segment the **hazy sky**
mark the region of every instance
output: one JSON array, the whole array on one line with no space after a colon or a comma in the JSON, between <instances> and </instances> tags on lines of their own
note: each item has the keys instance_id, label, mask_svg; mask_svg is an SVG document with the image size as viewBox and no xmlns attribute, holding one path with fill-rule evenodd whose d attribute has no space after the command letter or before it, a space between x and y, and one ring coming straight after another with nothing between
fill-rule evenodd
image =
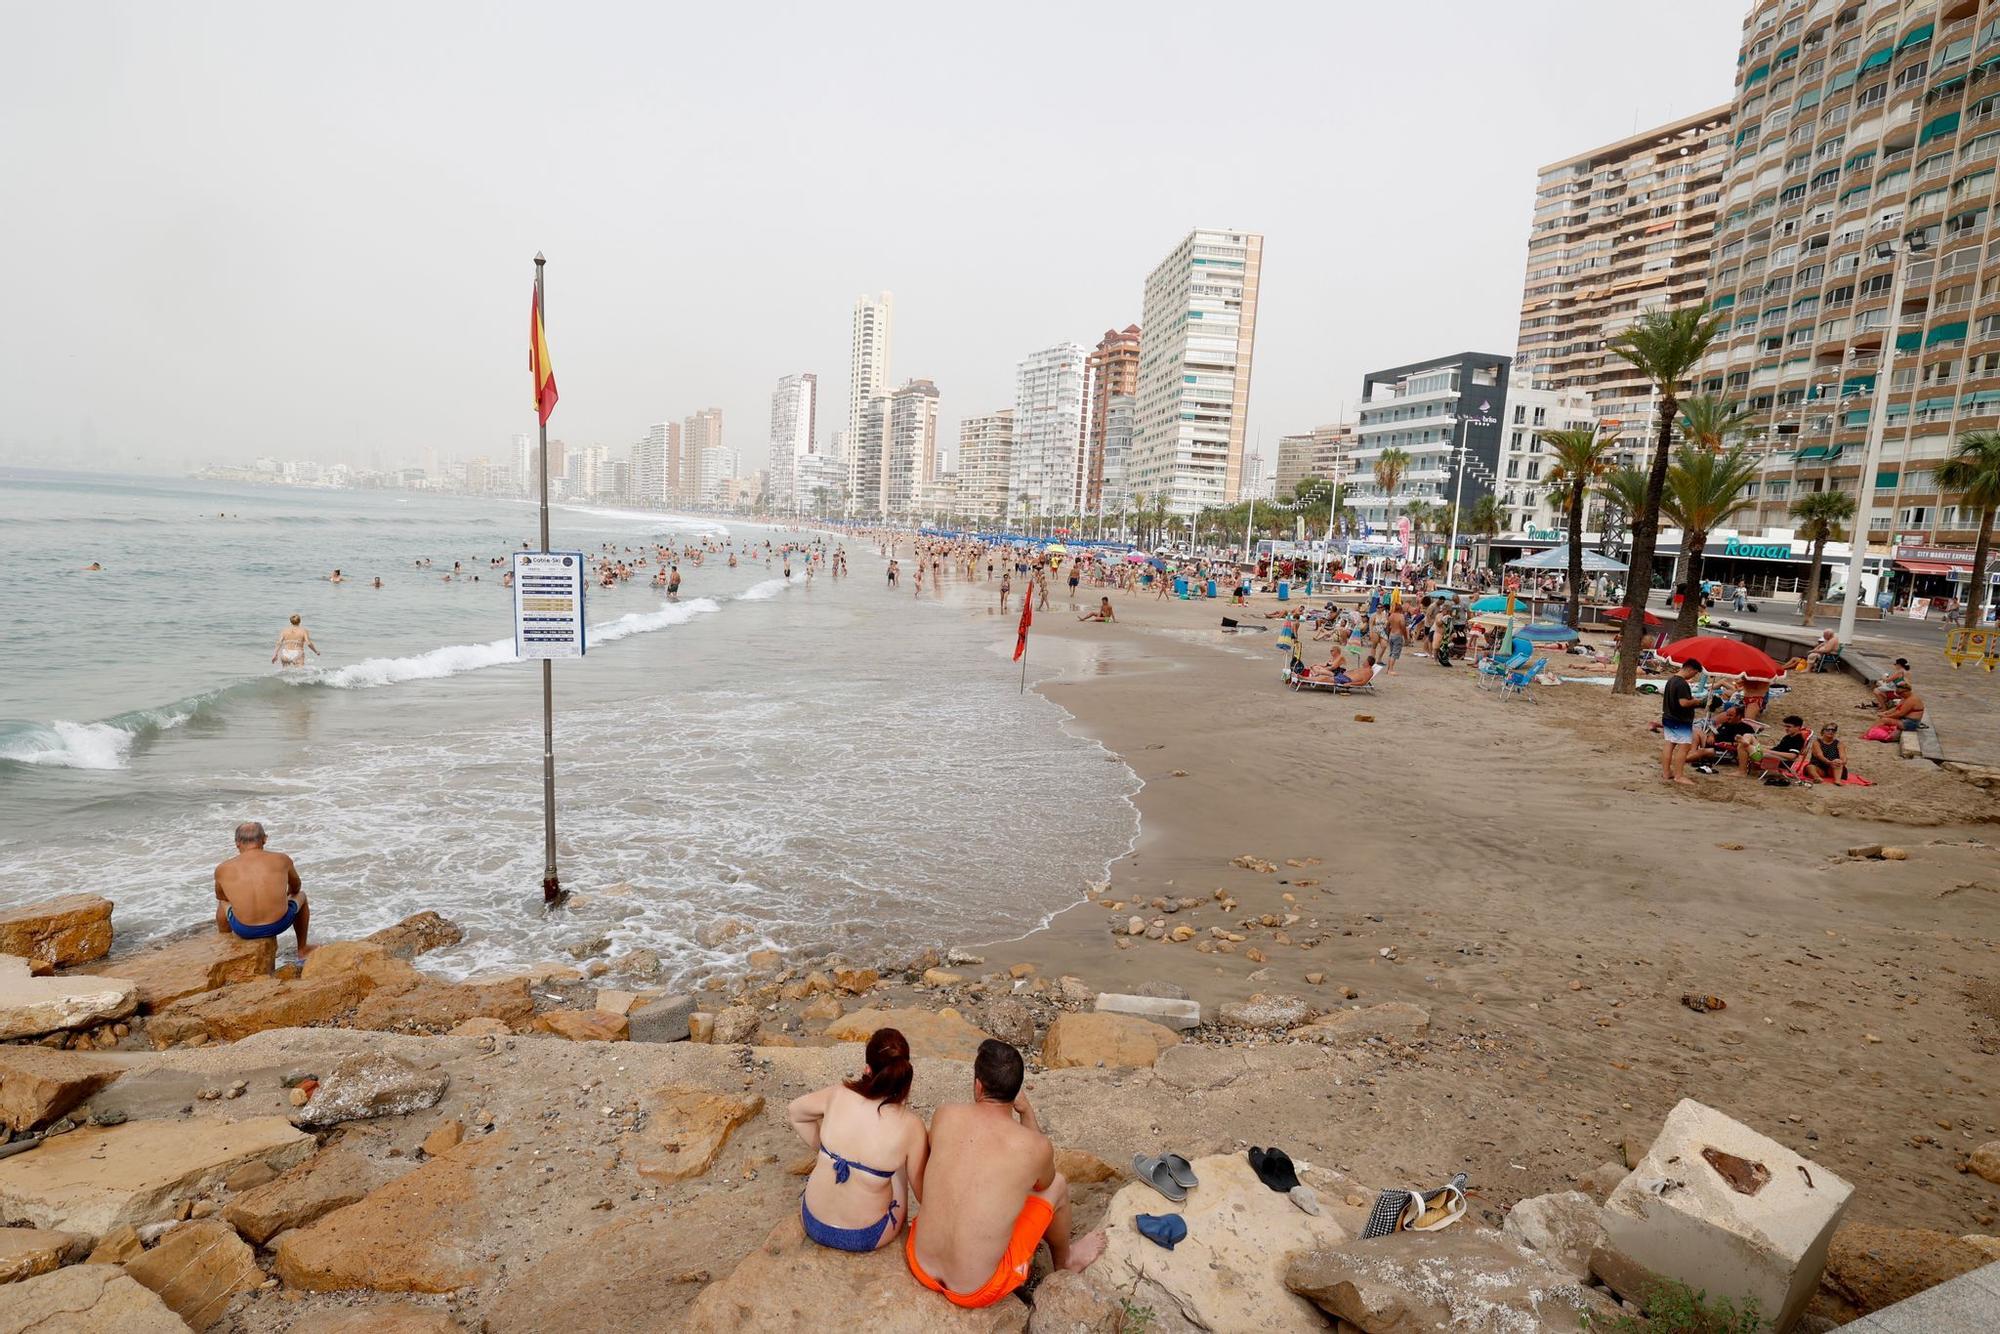
<instances>
[{"instance_id":1,"label":"hazy sky","mask_svg":"<svg viewBox=\"0 0 2000 1334\"><path fill-rule=\"evenodd\" d=\"M1260 230L1267 239L1249 431L1269 459L1278 436L1335 418L1366 370L1460 349L1512 351L1535 167L1729 98L1744 0L1456 0L962 5L346 4L337 6L0 0L7 54L0 60L1 462L102 453L168 467L184 458L314 457L360 463L505 453L512 432L533 429L525 345L533 253L548 253L550 341L562 398L551 431L573 444L629 445L651 422L717 404L748 465L763 459L772 384L787 371L820 373L822 441L845 416L849 314L855 295L891 288L897 297L893 376L935 378L953 458L959 420L1009 403L1015 362L1028 351L1138 320L1144 275L1194 224Z\"/></svg>"}]
</instances>

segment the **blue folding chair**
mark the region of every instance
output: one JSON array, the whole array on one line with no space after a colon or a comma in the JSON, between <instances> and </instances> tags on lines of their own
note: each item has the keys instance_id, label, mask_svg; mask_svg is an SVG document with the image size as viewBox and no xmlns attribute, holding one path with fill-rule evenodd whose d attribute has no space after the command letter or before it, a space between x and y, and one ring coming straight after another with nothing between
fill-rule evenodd
<instances>
[{"instance_id":1,"label":"blue folding chair","mask_svg":"<svg viewBox=\"0 0 2000 1334\"><path fill-rule=\"evenodd\" d=\"M1524 666L1529 660L1533 651L1532 646L1524 644L1505 660L1489 653L1476 664L1478 675L1475 680L1480 687L1502 684L1510 673Z\"/></svg>"},{"instance_id":2,"label":"blue folding chair","mask_svg":"<svg viewBox=\"0 0 2000 1334\"><path fill-rule=\"evenodd\" d=\"M1535 659L1524 668L1509 672L1501 684L1501 693L1503 698L1509 695L1532 700L1532 696L1528 695L1528 687L1539 674L1546 668L1548 660L1545 656Z\"/></svg>"}]
</instances>

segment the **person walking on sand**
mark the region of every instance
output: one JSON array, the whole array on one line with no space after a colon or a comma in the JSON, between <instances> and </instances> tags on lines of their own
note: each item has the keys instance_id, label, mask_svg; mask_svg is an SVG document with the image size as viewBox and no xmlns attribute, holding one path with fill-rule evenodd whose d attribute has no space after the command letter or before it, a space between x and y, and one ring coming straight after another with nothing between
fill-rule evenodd
<instances>
[{"instance_id":1,"label":"person walking on sand","mask_svg":"<svg viewBox=\"0 0 2000 1334\"><path fill-rule=\"evenodd\" d=\"M284 668L299 668L305 666L305 651L309 649L314 655L319 656L320 652L312 641L309 632L301 625L301 615L294 613L289 617L289 624L280 632L271 662L278 663Z\"/></svg>"},{"instance_id":2,"label":"person walking on sand","mask_svg":"<svg viewBox=\"0 0 2000 1334\"><path fill-rule=\"evenodd\" d=\"M821 1246L853 1252L870 1252L891 1244L909 1213L909 1199L922 1199L928 1140L922 1119L906 1105L913 1077L907 1040L895 1028L880 1028L868 1038L865 1067L858 1078L822 1088L792 1101L786 1110L790 1125L816 1156L801 1198L801 1221L807 1237Z\"/></svg>"},{"instance_id":3,"label":"person walking on sand","mask_svg":"<svg viewBox=\"0 0 2000 1334\"><path fill-rule=\"evenodd\" d=\"M1055 1268L1079 1273L1103 1253L1107 1239L1101 1230L1073 1240L1068 1181L1054 1166L1054 1145L1041 1130L1035 1111L1022 1089L1024 1066L1019 1050L994 1038L979 1045L973 1064L972 1102L940 1105L932 1116L922 1215L906 1231L905 1259L915 1280L963 1309L993 1307L1026 1282L1039 1243L1047 1241Z\"/></svg>"},{"instance_id":4,"label":"person walking on sand","mask_svg":"<svg viewBox=\"0 0 2000 1334\"><path fill-rule=\"evenodd\" d=\"M1662 727L1663 731L1662 770L1664 782L1688 786L1697 785L1683 772L1694 741L1693 728L1695 713L1691 682L1702 670L1702 664L1696 658L1687 658L1680 664L1675 674L1666 679L1662 689Z\"/></svg>"},{"instance_id":5,"label":"person walking on sand","mask_svg":"<svg viewBox=\"0 0 2000 1334\"><path fill-rule=\"evenodd\" d=\"M254 940L276 937L288 929L294 931L298 957L303 960L312 952L307 940L311 910L294 862L288 855L267 850L265 827L254 821L238 825L234 833L235 855L215 867L214 882L216 900L215 921L217 932L232 932L240 938Z\"/></svg>"},{"instance_id":6,"label":"person walking on sand","mask_svg":"<svg viewBox=\"0 0 2000 1334\"><path fill-rule=\"evenodd\" d=\"M1005 612L1008 608L1008 602L1012 586L1012 573L1002 572L1000 580L1000 593L999 610Z\"/></svg>"}]
</instances>

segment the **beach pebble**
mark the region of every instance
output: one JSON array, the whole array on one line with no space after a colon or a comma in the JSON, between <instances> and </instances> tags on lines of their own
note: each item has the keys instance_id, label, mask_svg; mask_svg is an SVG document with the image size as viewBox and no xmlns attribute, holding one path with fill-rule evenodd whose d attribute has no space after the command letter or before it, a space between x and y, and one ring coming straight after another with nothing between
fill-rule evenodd
<instances>
[{"instance_id":1,"label":"beach pebble","mask_svg":"<svg viewBox=\"0 0 2000 1334\"><path fill-rule=\"evenodd\" d=\"M1146 925L1145 920L1137 916L1131 916L1126 925L1126 934L1130 936L1139 936L1145 933Z\"/></svg>"},{"instance_id":2,"label":"beach pebble","mask_svg":"<svg viewBox=\"0 0 2000 1334\"><path fill-rule=\"evenodd\" d=\"M1147 938L1155 940L1165 939L1167 929L1163 923L1156 922L1147 926L1145 934Z\"/></svg>"},{"instance_id":3,"label":"beach pebble","mask_svg":"<svg viewBox=\"0 0 2000 1334\"><path fill-rule=\"evenodd\" d=\"M296 1087L289 1091L288 1098L291 1105L295 1107L304 1107L309 1100L310 1096L304 1089Z\"/></svg>"},{"instance_id":4,"label":"beach pebble","mask_svg":"<svg viewBox=\"0 0 2000 1334\"><path fill-rule=\"evenodd\" d=\"M1898 847L1885 847L1880 850L1881 859L1899 861L1908 859L1908 854L1905 849Z\"/></svg>"},{"instance_id":5,"label":"beach pebble","mask_svg":"<svg viewBox=\"0 0 2000 1334\"><path fill-rule=\"evenodd\" d=\"M1323 983L1325 979L1324 973L1320 972L1311 972L1304 975L1304 979L1308 984L1315 985L1319 985Z\"/></svg>"},{"instance_id":6,"label":"beach pebble","mask_svg":"<svg viewBox=\"0 0 2000 1334\"><path fill-rule=\"evenodd\" d=\"M963 975L938 968L930 968L923 972L921 979L924 984L930 986L944 986L957 984L964 981Z\"/></svg>"},{"instance_id":7,"label":"beach pebble","mask_svg":"<svg viewBox=\"0 0 2000 1334\"><path fill-rule=\"evenodd\" d=\"M971 966L982 965L986 960L981 956L956 947L947 952L944 962L952 966Z\"/></svg>"},{"instance_id":8,"label":"beach pebble","mask_svg":"<svg viewBox=\"0 0 2000 1334\"><path fill-rule=\"evenodd\" d=\"M1177 943L1183 943L1193 938L1195 934L1194 929L1186 924L1181 924L1174 927L1170 934L1170 938Z\"/></svg>"}]
</instances>

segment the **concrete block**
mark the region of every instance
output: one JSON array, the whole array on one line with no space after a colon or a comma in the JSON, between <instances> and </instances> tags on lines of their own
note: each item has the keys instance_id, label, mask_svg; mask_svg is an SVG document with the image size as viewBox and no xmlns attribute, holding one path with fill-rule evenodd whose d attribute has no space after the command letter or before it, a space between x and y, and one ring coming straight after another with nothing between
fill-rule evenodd
<instances>
[{"instance_id":1,"label":"concrete block","mask_svg":"<svg viewBox=\"0 0 2000 1334\"><path fill-rule=\"evenodd\" d=\"M1128 1015L1149 1020L1166 1027L1184 1031L1198 1028L1201 1023L1200 1005L1192 1000L1110 993L1100 993L1095 998L1096 1011Z\"/></svg>"},{"instance_id":2,"label":"concrete block","mask_svg":"<svg viewBox=\"0 0 2000 1334\"><path fill-rule=\"evenodd\" d=\"M1601 1215L1609 1245L1634 1262L1662 1276L1738 1302L1754 1298L1766 1319L1785 1330L1797 1319L1819 1283L1832 1237L1853 1192L1850 1183L1717 1111L1688 1098L1672 1109L1649 1153L1608 1198Z\"/></svg>"},{"instance_id":3,"label":"concrete block","mask_svg":"<svg viewBox=\"0 0 2000 1334\"><path fill-rule=\"evenodd\" d=\"M690 1019L696 1008L695 998L688 996L667 996L628 1011L629 1040L635 1042L672 1042L688 1040L690 1036Z\"/></svg>"}]
</instances>

